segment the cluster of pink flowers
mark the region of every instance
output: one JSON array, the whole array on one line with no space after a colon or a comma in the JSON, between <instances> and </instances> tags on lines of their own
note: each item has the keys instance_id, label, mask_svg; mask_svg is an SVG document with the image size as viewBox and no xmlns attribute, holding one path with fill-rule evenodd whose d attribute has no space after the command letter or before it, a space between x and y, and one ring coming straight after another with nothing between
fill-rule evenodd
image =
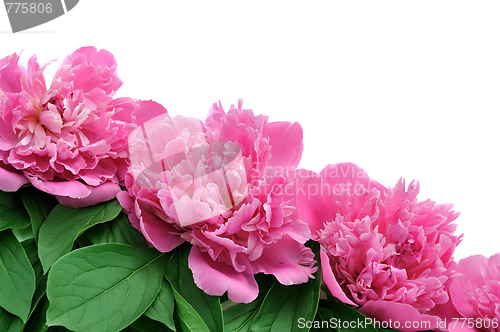
<instances>
[{"instance_id":1,"label":"cluster of pink flowers","mask_svg":"<svg viewBox=\"0 0 500 332\"><path fill-rule=\"evenodd\" d=\"M134 131L130 137L131 166L126 178L127 191L118 194L118 199L128 212L132 224L143 233L147 240L160 251L167 252L186 241L193 245L188 259L195 283L210 295L222 295L227 291L230 300L249 303L258 296L258 286L253 275L260 272L274 275L281 284L289 285L306 282L316 270L313 251L303 244L310 239L309 226L298 218L293 190L286 190L293 185L293 180L283 168L298 165L302 151L302 128L296 123L268 123L267 117L253 114L252 110L242 109L241 99L237 108L233 104L227 114L220 105L214 104L205 122L179 115L172 118L165 114Z\"/></svg>"},{"instance_id":2,"label":"cluster of pink flowers","mask_svg":"<svg viewBox=\"0 0 500 332\"><path fill-rule=\"evenodd\" d=\"M16 53L0 60L0 177L0 191L15 191L25 184L30 182L39 189L56 196L61 203L74 207L90 205L114 198L120 190L119 186L129 166L129 156L127 148L128 135L137 125L153 116L157 105L153 102L142 102L127 98L112 98L122 84L116 73L116 62L112 54L105 50L98 51L93 47L84 47L66 57L57 71L48 89L43 74L46 65L40 68L35 55L31 57L26 69L19 64L19 57Z\"/></svg>"},{"instance_id":3,"label":"cluster of pink flowers","mask_svg":"<svg viewBox=\"0 0 500 332\"><path fill-rule=\"evenodd\" d=\"M417 201L419 185L413 182L407 187L402 179L392 188L386 188L370 178L364 170L351 162L326 166L319 175L307 177L302 184L307 190L298 196L298 206L301 218L310 224L313 239L318 241L325 250L321 254L324 281L333 295L345 303L360 307L362 313L384 321L397 321L401 327L407 321L431 321L438 327L439 319L431 313L435 306L449 302L448 288L454 276L453 251L461 239L454 234L456 225L452 223L458 216L452 209L452 204L437 204L431 200Z\"/></svg>"},{"instance_id":4,"label":"cluster of pink flowers","mask_svg":"<svg viewBox=\"0 0 500 332\"><path fill-rule=\"evenodd\" d=\"M418 330L403 324L408 321L430 321L437 330L450 311L461 317L494 320L500 318L500 254L491 257L473 256L456 263L453 254L462 237L455 234L457 214L451 204L438 204L430 200L418 201L419 183L412 182L407 186L402 179L389 189L370 178L364 170L352 163L328 165L319 174L304 170L295 171L303 152L303 128L297 123L268 121L267 117L242 108L241 100L226 113L220 103L212 106L205 121L178 115L171 118L164 107L154 102L113 96L123 83L117 76L117 65L112 53L88 47L79 49L64 59L47 89L43 73L46 66L40 68L35 56L29 59L27 69L19 64L19 57L16 53L0 60L0 191L15 191L28 183L45 192L55 195L60 203L72 207L86 206L117 198L128 214L131 224L142 233L150 245L167 253L186 241L192 245L188 261L195 283L208 294L220 296L227 292L230 300L247 303L256 299L259 290L254 275L258 273L273 274L282 285L306 283L317 270L314 254L305 243L310 239L320 243L323 279L331 294L341 301L357 308L367 316L383 321L398 321L403 330ZM484 330L499 332L498 325L489 325Z\"/></svg>"}]
</instances>

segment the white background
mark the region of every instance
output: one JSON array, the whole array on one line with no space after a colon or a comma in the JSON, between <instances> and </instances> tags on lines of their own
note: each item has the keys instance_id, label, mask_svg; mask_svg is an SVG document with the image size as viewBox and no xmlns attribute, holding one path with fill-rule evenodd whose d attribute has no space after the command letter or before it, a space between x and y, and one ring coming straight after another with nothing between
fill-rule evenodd
<instances>
[{"instance_id":1,"label":"white background","mask_svg":"<svg viewBox=\"0 0 500 332\"><path fill-rule=\"evenodd\" d=\"M439 203L452 202L460 212L458 233L466 233L454 256L458 259L474 254L490 255L499 252L500 208L499 150L500 28L500 3L496 1L308 1L296 2L248 1L156 1L80 0L79 4L65 15L45 24L17 34L11 33L5 9L0 6L0 57L23 51L21 63L26 64L30 56L37 53L41 65L53 59L61 60L79 47L91 45L111 51L117 59L119 75L125 83L117 95L154 100L164 105L171 115L180 113L202 119L213 102L220 100L226 109L240 98L244 98L244 107L269 116L271 121L299 121L304 129L305 152L300 166L319 171L328 163L352 161L364 168L370 176L386 186L393 186L400 177L421 182L420 199L431 198ZM46 70L48 82L58 67L55 62Z\"/></svg>"}]
</instances>

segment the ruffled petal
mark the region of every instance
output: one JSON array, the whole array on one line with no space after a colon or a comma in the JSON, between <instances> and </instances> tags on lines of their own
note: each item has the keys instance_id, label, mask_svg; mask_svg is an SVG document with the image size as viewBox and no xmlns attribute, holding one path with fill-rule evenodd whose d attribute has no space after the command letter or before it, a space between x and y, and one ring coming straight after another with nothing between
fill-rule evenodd
<instances>
[{"instance_id":1,"label":"ruffled petal","mask_svg":"<svg viewBox=\"0 0 500 332\"><path fill-rule=\"evenodd\" d=\"M317 267L313 267L315 262L313 253L310 248L306 247L287 236L285 236L276 242L266 246L260 257L251 263L255 273L262 272L266 274L272 274L276 277L278 281L284 285L300 284L308 281L309 278L313 278L312 273L316 272Z\"/></svg>"},{"instance_id":2,"label":"ruffled petal","mask_svg":"<svg viewBox=\"0 0 500 332\"><path fill-rule=\"evenodd\" d=\"M468 279L472 285L472 289L474 289L478 286L483 285L484 283L483 275L481 273L481 269L486 267L488 264L488 259L481 255L474 255L460 260L455 270L460 273L466 274Z\"/></svg>"},{"instance_id":3,"label":"ruffled petal","mask_svg":"<svg viewBox=\"0 0 500 332\"><path fill-rule=\"evenodd\" d=\"M428 312L429 315L437 316L441 318L442 320L450 323L453 322L453 319L460 318L461 316L457 311L454 306L451 300L449 300L449 301L443 304L439 304L437 305ZM450 328L450 324L448 324L448 328ZM461 322L460 325L461 327Z\"/></svg>"},{"instance_id":4,"label":"ruffled petal","mask_svg":"<svg viewBox=\"0 0 500 332\"><path fill-rule=\"evenodd\" d=\"M137 112L143 119L165 111L163 107L153 102L145 102L145 110L141 108L142 103L129 98L112 101L113 95L122 83L117 74L115 57L106 50L98 50L94 47L84 47L65 58L47 91L43 72L47 65L40 67L34 55L28 61L28 71L18 64L19 56L16 54L0 59L0 166L6 171L13 172L5 163L23 171L26 178L38 189L57 196L61 203L73 207L89 205L114 198L117 192L129 165L128 136L137 125L132 122ZM2 185L5 190L13 190L26 182L19 176L9 176L7 172ZM121 116L114 120L113 116L121 112Z\"/></svg>"},{"instance_id":5,"label":"ruffled petal","mask_svg":"<svg viewBox=\"0 0 500 332\"><path fill-rule=\"evenodd\" d=\"M469 301L471 295L470 293L482 288L485 283L480 271L485 269L488 263L488 259L481 255L474 255L463 259L457 265L456 270L458 273L462 273L462 275L458 276L450 286L450 291L451 299L457 311L464 317L475 317L477 314L474 307Z\"/></svg>"},{"instance_id":6,"label":"ruffled petal","mask_svg":"<svg viewBox=\"0 0 500 332\"><path fill-rule=\"evenodd\" d=\"M202 253L195 245L191 249L188 261L189 267L192 271L194 280L196 285L210 295L217 296L222 296L227 290L229 299L234 302L243 303L249 303L256 299L258 295L258 285L254 278L250 263L246 262L246 268L244 272L236 272L232 267L227 264L213 261L207 253Z\"/></svg>"},{"instance_id":7,"label":"ruffled petal","mask_svg":"<svg viewBox=\"0 0 500 332\"><path fill-rule=\"evenodd\" d=\"M129 194L125 191L119 191L121 192L117 193L117 199L122 207L124 208L127 213L133 213L134 211L134 203L132 199Z\"/></svg>"},{"instance_id":8,"label":"ruffled petal","mask_svg":"<svg viewBox=\"0 0 500 332\"><path fill-rule=\"evenodd\" d=\"M327 286L331 294L338 299L343 302L347 304L357 306L357 304L347 297L345 293L342 289L335 277L332 271L332 267L330 265L329 258L324 251L320 251L321 265L322 266L323 280Z\"/></svg>"},{"instance_id":9,"label":"ruffled petal","mask_svg":"<svg viewBox=\"0 0 500 332\"><path fill-rule=\"evenodd\" d=\"M307 223L311 231L311 237L314 241L318 239L318 231L324 228L325 223L333 220L335 216L331 207L331 193L325 185L326 184L324 180L315 174L312 176L310 171L300 169L295 172L298 174L297 181L297 206L300 219ZM302 173L310 175L304 177L301 175Z\"/></svg>"},{"instance_id":10,"label":"ruffled petal","mask_svg":"<svg viewBox=\"0 0 500 332\"><path fill-rule=\"evenodd\" d=\"M1 135L0 144L0 150L7 151L11 149L15 148L16 145L18 141L18 138L12 127L12 126L7 125L5 121L4 120L0 118L0 131ZM0 108L0 115L2 113ZM0 92L0 97L1 95L1 90Z\"/></svg>"},{"instance_id":11,"label":"ruffled petal","mask_svg":"<svg viewBox=\"0 0 500 332\"><path fill-rule=\"evenodd\" d=\"M207 117L205 121L205 125L209 130L221 132L224 121L225 113L222 106L220 100L219 103L214 103L210 109L209 110Z\"/></svg>"},{"instance_id":12,"label":"ruffled petal","mask_svg":"<svg viewBox=\"0 0 500 332\"><path fill-rule=\"evenodd\" d=\"M136 228L139 232L140 230L140 221L138 217L136 216L134 206L134 202L127 192L123 191L120 191L117 195L117 199L122 207L123 207L128 214L129 220L134 228Z\"/></svg>"},{"instance_id":13,"label":"ruffled petal","mask_svg":"<svg viewBox=\"0 0 500 332\"><path fill-rule=\"evenodd\" d=\"M0 190L7 192L14 192L18 190L22 185L29 183L29 180L19 171L10 171L6 169L7 166L0 162Z\"/></svg>"},{"instance_id":14,"label":"ruffled petal","mask_svg":"<svg viewBox=\"0 0 500 332\"><path fill-rule=\"evenodd\" d=\"M6 92L14 93L18 93L22 91L21 80L21 76L26 74L26 71L18 63L19 57L15 52L13 55L5 57L0 60L0 92L8 93Z\"/></svg>"},{"instance_id":15,"label":"ruffled petal","mask_svg":"<svg viewBox=\"0 0 500 332\"><path fill-rule=\"evenodd\" d=\"M164 116L164 117L168 116L167 109L160 104L156 102L150 100L148 101L139 101L137 105L138 107L134 113L134 124L140 125L146 122L159 116Z\"/></svg>"},{"instance_id":16,"label":"ruffled petal","mask_svg":"<svg viewBox=\"0 0 500 332\"><path fill-rule=\"evenodd\" d=\"M140 230L149 242L157 249L161 252L169 252L184 242L186 241L176 234L178 232L173 226L163 221L145 209L140 209L136 200L135 210L139 212Z\"/></svg>"},{"instance_id":17,"label":"ruffled petal","mask_svg":"<svg viewBox=\"0 0 500 332\"><path fill-rule=\"evenodd\" d=\"M299 163L301 159L303 150L303 131L301 125L296 122L292 123L288 122L273 122L268 124L267 130L269 137L269 143L271 146L271 157L268 162L268 166L275 167L279 166L286 167L292 166L296 167Z\"/></svg>"},{"instance_id":18,"label":"ruffled petal","mask_svg":"<svg viewBox=\"0 0 500 332\"><path fill-rule=\"evenodd\" d=\"M340 185L349 183L353 186L357 183L363 186L368 191L372 188L376 188L381 192L385 192L386 188L374 180L370 178L366 172L362 168L355 164L350 162L343 162L345 163L331 164L324 167L320 174L327 184L332 192L336 192ZM353 187L352 186L351 191L357 190Z\"/></svg>"},{"instance_id":19,"label":"ruffled petal","mask_svg":"<svg viewBox=\"0 0 500 332\"><path fill-rule=\"evenodd\" d=\"M118 77L116 73L116 61L114 57L109 51L102 49L98 51L95 47L82 47L64 59L61 67L56 73L55 78L64 81L72 82L74 89L81 90L85 93L91 93L95 89L99 89L106 95L111 95L119 89L123 83Z\"/></svg>"},{"instance_id":20,"label":"ruffled petal","mask_svg":"<svg viewBox=\"0 0 500 332\"><path fill-rule=\"evenodd\" d=\"M112 118L117 121L121 121L129 123L129 122L133 122L133 115L137 108L137 101L131 98L126 97L122 97L111 100L108 104L107 110L113 113Z\"/></svg>"},{"instance_id":21,"label":"ruffled petal","mask_svg":"<svg viewBox=\"0 0 500 332\"><path fill-rule=\"evenodd\" d=\"M86 185L81 182L74 180L58 181L60 182L52 181L44 181L38 178L27 175L30 182L38 189L53 195L60 196L68 196L66 197L81 199L89 196L92 191L91 186Z\"/></svg>"},{"instance_id":22,"label":"ruffled petal","mask_svg":"<svg viewBox=\"0 0 500 332\"><path fill-rule=\"evenodd\" d=\"M101 202L108 201L115 198L117 194L121 191L120 186L112 182L107 182L95 187L91 187L91 193L87 197L78 199L79 198L73 198L66 196L55 196L60 204L73 208L77 208L94 205Z\"/></svg>"}]
</instances>

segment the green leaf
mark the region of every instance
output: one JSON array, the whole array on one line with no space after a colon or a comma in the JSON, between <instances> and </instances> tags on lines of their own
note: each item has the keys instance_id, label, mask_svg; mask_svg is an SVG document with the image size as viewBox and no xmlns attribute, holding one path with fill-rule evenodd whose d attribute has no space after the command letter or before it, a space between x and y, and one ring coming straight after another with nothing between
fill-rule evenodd
<instances>
[{"instance_id":1,"label":"green leaf","mask_svg":"<svg viewBox=\"0 0 500 332\"><path fill-rule=\"evenodd\" d=\"M6 230L0 233L0 281L0 306L9 312L21 318L22 322L26 322L31 308L31 303L35 288L35 274L26 254L22 246L17 240L10 230Z\"/></svg>"},{"instance_id":2,"label":"green leaf","mask_svg":"<svg viewBox=\"0 0 500 332\"><path fill-rule=\"evenodd\" d=\"M247 332L250 331L252 320L256 314L259 310L262 303L265 297L266 293L264 293L259 295L256 299L250 303L246 304L242 303L236 305L229 308L223 312L224 324L224 329L227 331Z\"/></svg>"},{"instance_id":3,"label":"green leaf","mask_svg":"<svg viewBox=\"0 0 500 332\"><path fill-rule=\"evenodd\" d=\"M22 331L23 326L23 322L20 318L16 316L11 314L2 308L0 306L0 331L5 332L18 332Z\"/></svg>"},{"instance_id":4,"label":"green leaf","mask_svg":"<svg viewBox=\"0 0 500 332\"><path fill-rule=\"evenodd\" d=\"M325 308L320 306L318 308L317 315L314 321L309 323L310 322L301 321L300 324L305 325L309 324L312 325L310 331L313 332L324 332L335 331L332 323L335 323L335 318L329 310Z\"/></svg>"},{"instance_id":5,"label":"green leaf","mask_svg":"<svg viewBox=\"0 0 500 332\"><path fill-rule=\"evenodd\" d=\"M323 309L317 311L324 314L323 316L333 317L333 326L340 332L353 332L360 331L377 332L377 329L373 325L369 324L364 324L366 320L365 316L355 309L339 301L335 300L320 300L319 306ZM358 322L362 323L361 326ZM327 309L329 313L326 311Z\"/></svg>"},{"instance_id":6,"label":"green leaf","mask_svg":"<svg viewBox=\"0 0 500 332\"><path fill-rule=\"evenodd\" d=\"M102 203L88 207L76 209L70 208L62 205L58 205L51 211L40 229L39 236L39 256L45 273L49 269L56 260L71 250L75 241L84 231L97 224L112 220L120 213L121 207L116 199L111 201Z\"/></svg>"},{"instance_id":7,"label":"green leaf","mask_svg":"<svg viewBox=\"0 0 500 332\"><path fill-rule=\"evenodd\" d=\"M0 191L0 231L11 228L20 229L24 229L30 225L30 220L29 216L24 207L22 203L21 198L17 192L4 192Z\"/></svg>"},{"instance_id":8,"label":"green leaf","mask_svg":"<svg viewBox=\"0 0 500 332\"><path fill-rule=\"evenodd\" d=\"M167 270L165 274L166 279L170 282L174 289L190 304L205 322L210 331L223 331L223 325L222 310L219 297L209 295L197 287L194 281L191 271L188 266L188 258L191 246L188 242L173 250L167 265Z\"/></svg>"},{"instance_id":9,"label":"green leaf","mask_svg":"<svg viewBox=\"0 0 500 332\"><path fill-rule=\"evenodd\" d=\"M260 308L251 325L251 331L307 331L308 329L299 327L299 319L303 319L306 321L312 321L316 315L322 278L322 274L321 267L318 267L318 271L315 272L315 278L310 280L306 283L289 286L285 286L276 281L272 288L268 292ZM319 262L319 244L313 243L313 250L316 255L316 261Z\"/></svg>"},{"instance_id":10,"label":"green leaf","mask_svg":"<svg viewBox=\"0 0 500 332\"><path fill-rule=\"evenodd\" d=\"M151 319L158 321L164 324L172 330L175 330L175 324L173 318L175 304L171 285L167 280L163 279L160 291L157 296L155 300L150 307L146 310L145 315Z\"/></svg>"},{"instance_id":11,"label":"green leaf","mask_svg":"<svg viewBox=\"0 0 500 332\"><path fill-rule=\"evenodd\" d=\"M209 332L211 331L203 319L188 301L181 296L176 290L175 288L172 288L176 304L175 317L178 319L181 331L198 332Z\"/></svg>"},{"instance_id":12,"label":"green leaf","mask_svg":"<svg viewBox=\"0 0 500 332\"><path fill-rule=\"evenodd\" d=\"M135 329L130 326L127 327L120 332L142 332Z\"/></svg>"},{"instance_id":13,"label":"green leaf","mask_svg":"<svg viewBox=\"0 0 500 332\"><path fill-rule=\"evenodd\" d=\"M130 325L130 329L141 332L172 332L172 330L163 324L155 320L153 320L144 315L142 315L142 316Z\"/></svg>"},{"instance_id":14,"label":"green leaf","mask_svg":"<svg viewBox=\"0 0 500 332\"><path fill-rule=\"evenodd\" d=\"M39 284L38 283L41 278L43 274L43 269L40 261L38 256L37 247L34 238L32 238L21 242L21 243L26 253L30 263L32 266L35 273L36 279L36 284Z\"/></svg>"},{"instance_id":15,"label":"green leaf","mask_svg":"<svg viewBox=\"0 0 500 332\"><path fill-rule=\"evenodd\" d=\"M225 331L232 331L245 332L250 331L251 324L253 319L259 310L262 303L267 293L274 284L276 278L272 275L266 275L262 273L259 273L254 275L259 287L259 295L255 300L248 304L242 303L235 303L229 300L222 303L224 323L224 327Z\"/></svg>"},{"instance_id":16,"label":"green leaf","mask_svg":"<svg viewBox=\"0 0 500 332\"><path fill-rule=\"evenodd\" d=\"M47 296L50 302L50 306L47 313L47 320L49 325L62 325L69 329L83 332L88 331L108 332L121 330L129 325L144 313L154 300L160 290L162 278L165 268L165 256L154 249L146 248L137 248L122 244L100 244L77 249L62 257L54 264L48 276L47 289Z\"/></svg>"},{"instance_id":17,"label":"green leaf","mask_svg":"<svg viewBox=\"0 0 500 332\"><path fill-rule=\"evenodd\" d=\"M49 302L45 296L43 296L38 303L34 309L27 323L25 324L24 331L39 331L46 330L47 326L46 313L49 306Z\"/></svg>"},{"instance_id":18,"label":"green leaf","mask_svg":"<svg viewBox=\"0 0 500 332\"><path fill-rule=\"evenodd\" d=\"M45 275L43 275L35 290L35 292L33 296L31 307L30 317L37 306L39 302L46 293L47 275L46 273Z\"/></svg>"},{"instance_id":19,"label":"green leaf","mask_svg":"<svg viewBox=\"0 0 500 332\"><path fill-rule=\"evenodd\" d=\"M64 327L60 326L50 326L52 327L48 327L47 332L72 332L70 331Z\"/></svg>"},{"instance_id":20,"label":"green leaf","mask_svg":"<svg viewBox=\"0 0 500 332\"><path fill-rule=\"evenodd\" d=\"M23 247L32 266L35 273L36 286L32 301L30 315L31 316L37 305L45 293L46 289L46 285L47 275L43 273L43 269L37 253L37 247L33 238L21 242L21 244Z\"/></svg>"},{"instance_id":21,"label":"green leaf","mask_svg":"<svg viewBox=\"0 0 500 332\"><path fill-rule=\"evenodd\" d=\"M35 241L38 242L38 238L39 230L42 224L49 214L52 209L57 205L57 201L54 196L45 193L32 186L24 188L20 191L21 193L22 202L29 215L31 222L32 231L34 236Z\"/></svg>"},{"instance_id":22,"label":"green leaf","mask_svg":"<svg viewBox=\"0 0 500 332\"><path fill-rule=\"evenodd\" d=\"M84 236L93 244L116 243L128 244L137 247L148 247L147 243L143 235L132 226L126 214L121 212L114 220L101 224L95 226L85 232Z\"/></svg>"},{"instance_id":23,"label":"green leaf","mask_svg":"<svg viewBox=\"0 0 500 332\"><path fill-rule=\"evenodd\" d=\"M267 295L263 303L252 324L252 331L305 331L299 327L299 319L304 319L308 321L313 319L316 312L317 304L315 300L316 296L312 288L314 281L310 281L304 284L289 286L284 286L276 282Z\"/></svg>"},{"instance_id":24,"label":"green leaf","mask_svg":"<svg viewBox=\"0 0 500 332\"><path fill-rule=\"evenodd\" d=\"M23 229L13 228L11 228L11 230L18 240L20 242L22 242L29 239L33 239L33 234L32 230L30 226L27 227Z\"/></svg>"}]
</instances>

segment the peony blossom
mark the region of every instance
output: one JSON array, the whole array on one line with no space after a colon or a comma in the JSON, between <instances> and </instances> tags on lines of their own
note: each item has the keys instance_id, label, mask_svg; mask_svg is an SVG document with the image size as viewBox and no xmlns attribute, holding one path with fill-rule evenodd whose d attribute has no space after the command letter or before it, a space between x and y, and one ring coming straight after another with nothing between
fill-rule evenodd
<instances>
[{"instance_id":1,"label":"peony blossom","mask_svg":"<svg viewBox=\"0 0 500 332\"><path fill-rule=\"evenodd\" d=\"M462 317L469 319L464 325L463 320L456 322L450 322L449 329L459 331L463 324L465 329L496 332L500 331L500 254L496 254L488 258L481 255L470 256L464 259L460 260L455 270L460 274L450 286L450 291L451 299L456 309ZM469 326L469 321L473 322Z\"/></svg>"},{"instance_id":2,"label":"peony blossom","mask_svg":"<svg viewBox=\"0 0 500 332\"><path fill-rule=\"evenodd\" d=\"M303 244L311 237L307 224L298 219L293 188L293 178L289 176L288 167L294 168L299 162L303 147L300 124L284 122L268 123L267 117L253 114L252 110L242 109L241 99L237 109L233 104L227 115L219 104L213 104L205 123L195 118L160 116L146 123L131 134L129 146L132 164L126 178L127 192L118 193L118 200L129 213L129 218L134 227L140 230L150 244L165 253L186 241L192 244L189 260L195 283L208 294L220 296L227 291L229 299L235 302L251 302L257 297L259 288L253 275L260 272L275 275L278 281L286 285L305 283L316 270L313 251Z\"/></svg>"},{"instance_id":3,"label":"peony blossom","mask_svg":"<svg viewBox=\"0 0 500 332\"><path fill-rule=\"evenodd\" d=\"M129 164L127 145L129 134L139 123L166 111L155 102L140 102L127 98L112 99L114 94L122 84L116 73L116 62L112 54L105 50L97 51L93 46L79 49L64 59L47 90L43 72L46 66L40 67L35 56L29 58L27 70L19 64L19 57L16 53L0 60L0 174L1 178L0 191L15 191L27 183L32 183L38 189L57 196L60 203L73 207L85 206L114 198L119 191Z\"/></svg>"},{"instance_id":4,"label":"peony blossom","mask_svg":"<svg viewBox=\"0 0 500 332\"><path fill-rule=\"evenodd\" d=\"M322 245L321 260L324 280L331 293L341 301L359 308L362 313L381 322L395 322L391 327L401 330L422 330L411 326L406 326L407 322L430 321L435 329L441 327L439 318L431 313L436 306L445 304L449 301L448 287L454 276L451 270L454 266L453 255L455 247L462 240L453 234L457 226L452 223L459 215L452 210L452 204L437 204L430 200L418 201L419 184L412 181L406 189L404 180L398 181L394 187L388 189L369 177L364 170L351 162L326 166L319 175L312 174L302 179L297 199L300 217L310 225L313 239Z\"/></svg>"}]
</instances>

